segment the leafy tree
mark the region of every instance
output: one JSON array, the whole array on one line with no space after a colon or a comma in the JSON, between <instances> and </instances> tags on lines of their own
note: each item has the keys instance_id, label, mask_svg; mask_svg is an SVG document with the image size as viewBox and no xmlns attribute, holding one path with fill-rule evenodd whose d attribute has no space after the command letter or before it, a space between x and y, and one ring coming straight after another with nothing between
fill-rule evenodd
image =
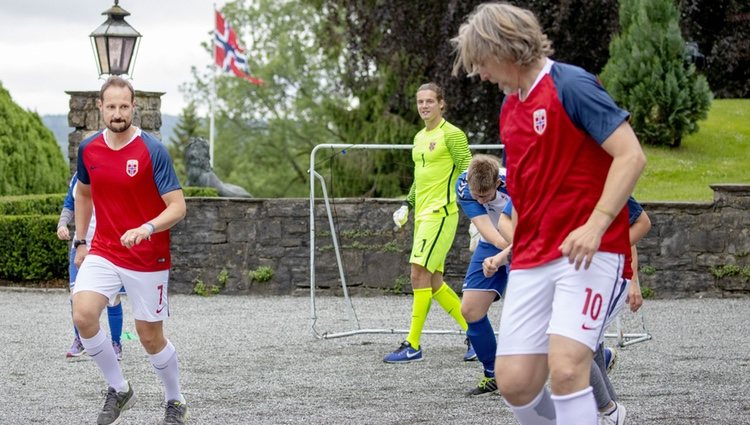
<instances>
[{"instance_id":1,"label":"leafy tree","mask_svg":"<svg viewBox=\"0 0 750 425\"><path fill-rule=\"evenodd\" d=\"M450 77L453 57L449 41L456 33L463 17L472 10L477 1L402 2L395 0L374 1L352 0L320 0L320 9L325 14L328 27L320 36L325 45L344 45L345 59L341 80L344 87L352 92L357 101L355 105L346 105L337 113L332 114L332 124L345 139L353 142L389 144L410 144L422 125L416 110L415 93L420 84L433 81L444 88L447 106L445 117L468 133L471 143L498 143L497 120L501 98L498 87L488 84L478 84L463 77ZM350 187L367 196L395 196L405 194L412 180L412 163L409 151L378 151L369 155L369 160L354 161L351 157L333 164L333 174L340 176L338 188ZM355 174L348 172L348 168L359 168L365 173Z\"/></svg>"},{"instance_id":2,"label":"leafy tree","mask_svg":"<svg viewBox=\"0 0 750 425\"><path fill-rule=\"evenodd\" d=\"M615 100L632 114L631 123L640 140L646 143L679 146L684 135L698 131L697 121L706 118L712 96L704 77L696 73L695 66L685 63L685 42L680 34L678 12L671 0L622 0L620 7L620 21L621 33L614 38L610 46L610 58L601 75L603 83Z\"/></svg>"},{"instance_id":3,"label":"leafy tree","mask_svg":"<svg viewBox=\"0 0 750 425\"><path fill-rule=\"evenodd\" d=\"M599 73L606 63L609 57L608 47L612 37L618 30L618 0L529 0L514 2L520 6L526 7L534 11L545 32L552 42L555 50L554 58L559 61L577 65L595 74Z\"/></svg>"},{"instance_id":4,"label":"leafy tree","mask_svg":"<svg viewBox=\"0 0 750 425\"><path fill-rule=\"evenodd\" d=\"M305 196L308 191L308 157L314 146L321 143L342 141L328 124L329 105L347 104L351 99L347 92L338 90L339 56L332 45L323 50L316 37L317 29L322 23L319 11L309 3L286 0L282 1L264 0L250 2L237 0L226 4L222 11L238 33L241 45L246 48L251 74L265 81L263 85L257 86L230 75L221 75L215 80L217 97L215 105L216 134L214 167L218 175L226 181L244 186L256 196L265 197L286 196ZM207 102L211 95L211 82L213 71L202 72L193 71L197 81L185 88L196 102ZM212 49L212 44L206 44L207 51Z\"/></svg>"},{"instance_id":5,"label":"leafy tree","mask_svg":"<svg viewBox=\"0 0 750 425\"><path fill-rule=\"evenodd\" d=\"M326 45L345 45L346 57L342 82L359 101L357 106L333 115L334 124L348 140L365 140L372 143L409 143L422 124L416 112L414 97L416 89L425 82L434 81L445 89L447 108L445 117L466 132L472 144L497 143L499 138L497 120L503 96L494 84L478 84L476 80L450 76L454 57L449 40L456 35L465 18L482 0L444 0L429 2L406 2L398 0L313 0L326 16L330 26L321 36ZM605 0L592 3L584 0L532 0L513 2L535 11L557 50L556 58L583 66L597 73L606 61L607 45L616 22L617 4L615 0ZM358 177L346 172L341 174L351 178L338 186L358 186L366 195L386 196L403 193L411 183L411 160L407 153L385 152L376 155L369 165L355 164L374 175Z\"/></svg>"},{"instance_id":6,"label":"leafy tree","mask_svg":"<svg viewBox=\"0 0 750 425\"><path fill-rule=\"evenodd\" d=\"M247 50L252 73L267 81L259 88L232 76L218 78L217 127L215 169L222 179L247 187L257 196L299 196L307 193L307 171L309 153L315 145L327 142L409 144L422 124L416 111L414 97L417 86L432 80L446 89L446 118L466 131L472 144L498 143L497 119L503 97L496 86L449 75L454 57L449 39L456 35L461 22L482 0L440 0L432 2L405 2L397 0L322 0L249 2L237 0L222 8ZM607 45L616 23L617 0L601 0L593 4L584 0L529 0L515 3L533 9L558 50L554 58L567 61L597 72L607 59ZM316 168L327 167L334 196L401 196L412 182L412 164L408 151L370 151L322 152ZM187 88L195 100L205 102L210 98L211 72L195 72L196 82Z\"/></svg>"},{"instance_id":7,"label":"leafy tree","mask_svg":"<svg viewBox=\"0 0 750 425\"><path fill-rule=\"evenodd\" d=\"M67 165L58 147L52 132L45 127L37 113L24 110L13 102L8 91L0 83L0 196L9 195L35 194L64 192L66 187Z\"/></svg>"},{"instance_id":8,"label":"leafy tree","mask_svg":"<svg viewBox=\"0 0 750 425\"><path fill-rule=\"evenodd\" d=\"M686 39L697 42L700 50L706 57L706 67L704 72L711 88L717 97L750 98L750 3L746 0L680 0L681 22Z\"/></svg>"},{"instance_id":9,"label":"leafy tree","mask_svg":"<svg viewBox=\"0 0 750 425\"><path fill-rule=\"evenodd\" d=\"M196 137L200 137L207 138L207 133L202 123L201 118L197 115L195 102L191 101L183 110L179 120L174 130L174 133L170 139L171 143L168 148L170 154L173 160L176 173L181 182L186 182L185 155L185 150L191 138Z\"/></svg>"}]
</instances>

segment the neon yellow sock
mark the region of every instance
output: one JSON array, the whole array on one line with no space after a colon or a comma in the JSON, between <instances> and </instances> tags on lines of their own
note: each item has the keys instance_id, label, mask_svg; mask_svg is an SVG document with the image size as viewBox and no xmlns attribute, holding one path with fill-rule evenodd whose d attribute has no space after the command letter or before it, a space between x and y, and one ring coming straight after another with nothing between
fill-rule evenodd
<instances>
[{"instance_id":1,"label":"neon yellow sock","mask_svg":"<svg viewBox=\"0 0 750 425\"><path fill-rule=\"evenodd\" d=\"M420 337L431 305L432 293L431 288L413 289L413 297L412 318L409 333L406 339L416 351L420 346Z\"/></svg>"},{"instance_id":2,"label":"neon yellow sock","mask_svg":"<svg viewBox=\"0 0 750 425\"><path fill-rule=\"evenodd\" d=\"M461 327L464 332L469 328L461 313L461 301L456 293L444 281L439 290L435 292L432 296L441 306Z\"/></svg>"}]
</instances>

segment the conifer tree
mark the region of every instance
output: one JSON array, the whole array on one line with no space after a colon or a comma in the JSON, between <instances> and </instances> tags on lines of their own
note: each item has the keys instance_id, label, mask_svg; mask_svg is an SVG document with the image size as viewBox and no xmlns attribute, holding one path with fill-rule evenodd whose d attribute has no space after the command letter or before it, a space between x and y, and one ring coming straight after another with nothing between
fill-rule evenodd
<instances>
[{"instance_id":1,"label":"conifer tree","mask_svg":"<svg viewBox=\"0 0 750 425\"><path fill-rule=\"evenodd\" d=\"M184 184L186 180L186 173L184 157L185 157L185 150L191 138L196 137L206 137L206 131L202 124L200 117L197 115L195 103L191 101L183 110L179 120L175 128L174 133L170 138L171 143L168 149L174 164L175 171L180 181Z\"/></svg>"},{"instance_id":2,"label":"conifer tree","mask_svg":"<svg viewBox=\"0 0 750 425\"><path fill-rule=\"evenodd\" d=\"M51 131L45 127L37 113L25 110L14 103L8 91L0 83L0 196L33 194L58 193L65 191L68 168Z\"/></svg>"},{"instance_id":3,"label":"conifer tree","mask_svg":"<svg viewBox=\"0 0 750 425\"><path fill-rule=\"evenodd\" d=\"M697 121L706 118L712 96L704 76L697 74L695 66L686 61L685 42L680 33L678 11L671 0L622 0L620 4L620 34L614 37L610 45L610 57L601 74L603 84L618 103L632 114L631 123L641 142L659 145L679 146L683 137L698 130Z\"/></svg>"}]
</instances>

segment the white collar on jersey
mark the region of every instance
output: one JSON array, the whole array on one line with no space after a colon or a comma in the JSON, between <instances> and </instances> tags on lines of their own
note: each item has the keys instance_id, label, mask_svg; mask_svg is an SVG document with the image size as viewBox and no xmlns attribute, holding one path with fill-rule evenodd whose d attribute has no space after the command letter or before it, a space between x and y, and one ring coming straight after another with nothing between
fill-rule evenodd
<instances>
[{"instance_id":1,"label":"white collar on jersey","mask_svg":"<svg viewBox=\"0 0 750 425\"><path fill-rule=\"evenodd\" d=\"M525 98L522 98L520 88L518 91L518 96L520 101L523 102L531 93L535 87L536 87L543 77L549 73L551 69L551 67L555 62L549 58L545 58L546 60L545 64L536 77L534 82L529 89Z\"/></svg>"},{"instance_id":2,"label":"white collar on jersey","mask_svg":"<svg viewBox=\"0 0 750 425\"><path fill-rule=\"evenodd\" d=\"M140 128L133 126L134 129L135 127L135 133L134 131L133 135L129 141L123 145L118 149L116 150L120 150L130 144L135 138L140 136L142 131ZM110 149L115 150L112 146L110 142L107 137L110 131L109 129L105 129L103 132L103 136L105 143Z\"/></svg>"}]
</instances>

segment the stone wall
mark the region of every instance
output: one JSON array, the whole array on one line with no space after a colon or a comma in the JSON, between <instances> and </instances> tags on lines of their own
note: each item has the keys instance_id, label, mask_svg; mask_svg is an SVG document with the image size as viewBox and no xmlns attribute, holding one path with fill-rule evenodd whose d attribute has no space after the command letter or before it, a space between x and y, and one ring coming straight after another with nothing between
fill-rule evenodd
<instances>
[{"instance_id":1,"label":"stone wall","mask_svg":"<svg viewBox=\"0 0 750 425\"><path fill-rule=\"evenodd\" d=\"M254 199L190 198L187 218L175 227L172 240L173 266L170 282L172 291L190 293L198 280L209 286L220 284L222 269L229 273L223 293L307 294L310 286L309 257L309 199ZM640 275L643 286L651 288L657 296L665 297L706 295L731 296L750 294L750 186L732 185L716 185L714 203L644 203L653 224L652 230L639 245ZM395 232L390 214L400 205L400 201L377 199L334 199L332 205L348 286L352 293L410 292L408 255L413 227L411 218L405 229ZM341 290L331 234L323 203L316 202L316 283L321 289L336 293ZM468 220L462 216L453 249L447 258L446 281L459 291L470 255L468 248ZM271 267L275 276L268 282L256 282L249 274L260 266Z\"/></svg>"},{"instance_id":2,"label":"stone wall","mask_svg":"<svg viewBox=\"0 0 750 425\"><path fill-rule=\"evenodd\" d=\"M649 234L638 244L640 277L643 286L652 287L658 296L729 296L750 295L750 205L750 185L713 185L714 203L644 203L644 208L651 219L653 226Z\"/></svg>"},{"instance_id":3,"label":"stone wall","mask_svg":"<svg viewBox=\"0 0 750 425\"><path fill-rule=\"evenodd\" d=\"M71 97L69 103L68 124L75 129L68 135L69 143L68 148L70 173L71 177L76 170L78 148L81 142L93 133L105 127L96 104L100 91L65 91ZM160 127L162 123L160 109L162 92L146 92L136 90L136 107L133 119L133 124L161 139Z\"/></svg>"}]
</instances>

